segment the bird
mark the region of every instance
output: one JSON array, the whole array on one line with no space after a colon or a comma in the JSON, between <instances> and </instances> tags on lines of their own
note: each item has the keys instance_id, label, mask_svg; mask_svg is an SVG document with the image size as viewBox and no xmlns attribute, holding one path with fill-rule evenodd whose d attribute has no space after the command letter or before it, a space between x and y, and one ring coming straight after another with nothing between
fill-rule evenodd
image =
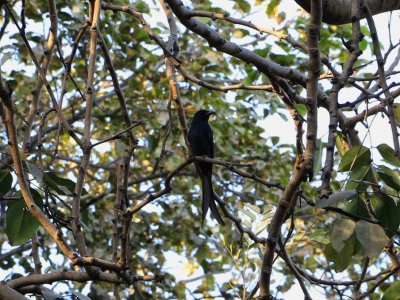
<instances>
[{"instance_id":1,"label":"bird","mask_svg":"<svg viewBox=\"0 0 400 300\"><path fill-rule=\"evenodd\" d=\"M194 156L204 156L212 158L214 157L214 142L212 129L208 121L210 116L216 112L214 111L209 111L205 109L199 109L194 115L188 134L188 140ZM200 175L202 182L202 228L206 217L209 207L213 216L221 226L225 225L217 209L212 183L212 163L197 161L200 171Z\"/></svg>"}]
</instances>

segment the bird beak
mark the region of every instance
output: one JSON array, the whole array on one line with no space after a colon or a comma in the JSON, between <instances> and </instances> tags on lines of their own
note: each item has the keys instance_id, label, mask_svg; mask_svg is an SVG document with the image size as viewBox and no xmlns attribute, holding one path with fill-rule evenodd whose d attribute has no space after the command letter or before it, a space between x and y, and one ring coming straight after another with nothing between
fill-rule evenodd
<instances>
[{"instance_id":1,"label":"bird beak","mask_svg":"<svg viewBox=\"0 0 400 300\"><path fill-rule=\"evenodd\" d=\"M208 111L207 115L209 116L214 115L216 115L216 112L214 111Z\"/></svg>"}]
</instances>

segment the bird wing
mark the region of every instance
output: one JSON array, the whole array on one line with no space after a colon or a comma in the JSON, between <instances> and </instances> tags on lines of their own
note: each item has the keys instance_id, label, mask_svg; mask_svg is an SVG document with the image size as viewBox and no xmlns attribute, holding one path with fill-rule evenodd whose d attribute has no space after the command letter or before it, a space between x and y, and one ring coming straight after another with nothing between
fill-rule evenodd
<instances>
[{"instance_id":1,"label":"bird wing","mask_svg":"<svg viewBox=\"0 0 400 300\"><path fill-rule=\"evenodd\" d=\"M214 143L213 132L211 126L208 124L209 129L208 132L209 148L210 146L209 152L209 156L212 158L214 158Z\"/></svg>"}]
</instances>

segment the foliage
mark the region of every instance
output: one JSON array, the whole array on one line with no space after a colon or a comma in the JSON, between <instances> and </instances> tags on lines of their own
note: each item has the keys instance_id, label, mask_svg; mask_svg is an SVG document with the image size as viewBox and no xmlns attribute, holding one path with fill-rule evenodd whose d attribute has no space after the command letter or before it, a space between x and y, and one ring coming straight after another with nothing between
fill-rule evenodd
<instances>
[{"instance_id":1,"label":"foliage","mask_svg":"<svg viewBox=\"0 0 400 300\"><path fill-rule=\"evenodd\" d=\"M206 33L182 20L173 1L121 1L103 2L96 27L96 7L100 1L10 1L2 6L1 26L0 179L1 221L3 225L1 266L7 285L20 293L41 294L46 300L68 295L81 299L104 299L105 295L125 299L246 298L261 285L261 294L267 291L282 298L298 280L310 291L321 290L329 297L362 297L394 299L399 287L391 275L399 271L398 245L400 231L399 176L398 107L392 103L400 93L394 80L397 68L388 58L398 44L383 48L383 65L374 63L379 56L370 24L364 21L358 31L357 24L330 25L323 23L319 28L319 51L322 64L312 69L312 56L308 51L310 15L301 9L291 18L287 10L288 1L237 1L229 9L216 1L193 2L188 6L193 18L207 27ZM213 184L228 224L223 228L210 218L202 229L200 219L201 201L200 182L193 161L185 138L193 113L201 107L216 110L216 117L210 121L215 137ZM391 125L383 133L388 142L368 144L360 133L362 126L373 129L375 118L380 112ZM268 251L272 251L273 274L280 273L286 280L265 288L260 267L267 262ZM289 143L270 133L275 115L287 120L285 134L294 123L296 130ZM257 27L257 21L246 22L263 5L263 16L275 30ZM329 124L313 109L310 101L330 115ZM314 97L307 78L310 73L316 73ZM44 83L34 59L39 61L48 83ZM274 233L279 234L273 247L266 242ZM177 255L185 260L184 269L174 260ZM38 288L33 289L29 279L36 275ZM63 270L70 275L61 280L56 273ZM318 119L319 129L313 127L312 117ZM338 278L345 279L349 284L337 285ZM357 42L357 31L366 36ZM41 272L53 279L41 279ZM52 284L51 290L44 287L45 283ZM195 287L190 281L198 276ZM381 76L382 65L387 73Z\"/></svg>"}]
</instances>

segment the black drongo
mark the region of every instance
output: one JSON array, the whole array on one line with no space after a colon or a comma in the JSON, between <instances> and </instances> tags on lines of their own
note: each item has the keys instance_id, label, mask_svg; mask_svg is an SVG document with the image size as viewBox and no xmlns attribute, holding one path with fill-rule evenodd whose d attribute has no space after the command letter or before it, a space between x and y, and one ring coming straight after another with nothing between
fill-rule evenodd
<instances>
[{"instance_id":1,"label":"black drongo","mask_svg":"<svg viewBox=\"0 0 400 300\"><path fill-rule=\"evenodd\" d=\"M208 122L210 115L215 114L215 112L202 109L195 113L188 134L188 139L194 156L206 156L212 158L214 157L214 149L213 132ZM203 197L202 208L202 226L203 226L209 207L213 215L220 225L225 225L217 209L214 194L212 183L212 163L197 161L200 170L202 182L202 193Z\"/></svg>"}]
</instances>

